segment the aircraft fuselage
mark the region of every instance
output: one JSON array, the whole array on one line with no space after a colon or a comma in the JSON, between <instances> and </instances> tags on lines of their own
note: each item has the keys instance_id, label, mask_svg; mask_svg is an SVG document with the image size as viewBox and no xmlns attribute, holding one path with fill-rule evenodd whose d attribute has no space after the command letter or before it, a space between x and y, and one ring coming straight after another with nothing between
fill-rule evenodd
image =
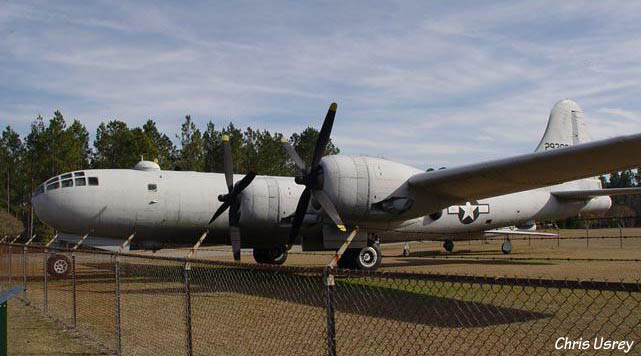
<instances>
[{"instance_id":1,"label":"aircraft fuselage","mask_svg":"<svg viewBox=\"0 0 641 356\"><path fill-rule=\"evenodd\" d=\"M224 174L153 170L115 169L111 170L87 170L65 174L48 181L34 194L33 201L36 214L44 222L63 233L123 240L135 230L137 240L192 244L207 227L212 231L207 240L211 243L229 243L227 212L209 226L208 222L221 203L217 195L227 193ZM607 196L579 202L564 202L549 193L552 187L548 187L484 199L474 202L465 202L428 215L412 216L388 214L372 207L376 202L382 201L419 170L397 163L371 157L327 156L321 162L330 174L325 177L324 188L336 205L348 226L358 225L361 230L378 236L383 243L422 239L451 240L469 239L489 229L512 225L518 225L534 220L556 220L576 215L584 210L597 211L610 209L611 201ZM288 218L292 215L304 187L295 183L293 177L258 176L242 194L240 223L243 247L264 247L286 244L291 223ZM308 209L304 227L301 233L304 239L319 233L318 227L326 221L319 206L312 201ZM554 190L601 189L599 179L585 179L555 186ZM311 249L330 249L336 246L329 243L321 244Z\"/></svg>"}]
</instances>

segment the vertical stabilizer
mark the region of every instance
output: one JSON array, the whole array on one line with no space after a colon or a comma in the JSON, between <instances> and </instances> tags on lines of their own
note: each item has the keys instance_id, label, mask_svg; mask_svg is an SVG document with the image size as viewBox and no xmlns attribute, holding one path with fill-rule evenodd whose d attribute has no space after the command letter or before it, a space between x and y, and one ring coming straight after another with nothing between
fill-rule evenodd
<instances>
[{"instance_id":1,"label":"vertical stabilizer","mask_svg":"<svg viewBox=\"0 0 641 356\"><path fill-rule=\"evenodd\" d=\"M569 99L564 99L557 102L552 109L548 122L546 130L540 142L535 151L538 152L570 146L590 141L583 118L583 111L575 102Z\"/></svg>"}]
</instances>

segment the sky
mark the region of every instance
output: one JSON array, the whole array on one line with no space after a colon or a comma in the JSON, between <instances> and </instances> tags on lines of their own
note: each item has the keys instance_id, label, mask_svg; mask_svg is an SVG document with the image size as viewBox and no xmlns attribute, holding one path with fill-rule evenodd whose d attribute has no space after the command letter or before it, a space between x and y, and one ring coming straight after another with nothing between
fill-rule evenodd
<instances>
[{"instance_id":1,"label":"sky","mask_svg":"<svg viewBox=\"0 0 641 356\"><path fill-rule=\"evenodd\" d=\"M570 97L583 108L590 135L596 139L641 132L641 1L404 1L400 2L352 1L235 1L231 2L93 1L37 2L0 0L0 127L10 126L23 135L29 132L30 124L39 114L48 119L59 109L69 121L79 119L94 137L99 122L118 119L138 127L151 117L162 131L174 138L186 113L203 129L210 120L220 127L231 121L237 126L264 129L290 134L311 126L319 128L331 101L339 103L332 138L344 154L369 155L398 161L423 169L430 167L449 167L530 152L535 148L545 129L550 110L557 100Z\"/></svg>"}]
</instances>

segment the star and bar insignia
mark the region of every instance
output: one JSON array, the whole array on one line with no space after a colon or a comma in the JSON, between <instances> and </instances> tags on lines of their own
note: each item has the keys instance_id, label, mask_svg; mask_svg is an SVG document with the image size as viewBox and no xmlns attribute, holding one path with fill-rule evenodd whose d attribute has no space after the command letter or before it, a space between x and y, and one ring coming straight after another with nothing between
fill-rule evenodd
<instances>
[{"instance_id":1,"label":"star and bar insignia","mask_svg":"<svg viewBox=\"0 0 641 356\"><path fill-rule=\"evenodd\" d=\"M459 220L464 224L469 224L473 222L478 218L480 214L489 214L489 204L480 204L476 203L466 202L465 205L456 205L448 207L448 214L453 214L458 215Z\"/></svg>"}]
</instances>

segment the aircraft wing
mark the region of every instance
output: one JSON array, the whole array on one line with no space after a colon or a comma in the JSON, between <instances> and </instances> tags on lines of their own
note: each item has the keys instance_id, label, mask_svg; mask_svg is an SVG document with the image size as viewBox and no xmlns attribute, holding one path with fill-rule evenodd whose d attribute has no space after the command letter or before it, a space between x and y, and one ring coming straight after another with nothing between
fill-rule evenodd
<instances>
[{"instance_id":1,"label":"aircraft wing","mask_svg":"<svg viewBox=\"0 0 641 356\"><path fill-rule=\"evenodd\" d=\"M550 193L558 198L573 200L579 200L590 199L599 196L631 195L632 194L641 194L641 188L612 188L608 189L588 190L557 191L553 191Z\"/></svg>"},{"instance_id":2,"label":"aircraft wing","mask_svg":"<svg viewBox=\"0 0 641 356\"><path fill-rule=\"evenodd\" d=\"M454 203L474 200L523 191L588 177L608 172L617 171L641 165L641 134L622 136L548 151L538 152L470 165L416 174L408 179L407 183L411 193L424 210L444 208ZM421 203L423 197L426 201Z\"/></svg>"}]
</instances>

